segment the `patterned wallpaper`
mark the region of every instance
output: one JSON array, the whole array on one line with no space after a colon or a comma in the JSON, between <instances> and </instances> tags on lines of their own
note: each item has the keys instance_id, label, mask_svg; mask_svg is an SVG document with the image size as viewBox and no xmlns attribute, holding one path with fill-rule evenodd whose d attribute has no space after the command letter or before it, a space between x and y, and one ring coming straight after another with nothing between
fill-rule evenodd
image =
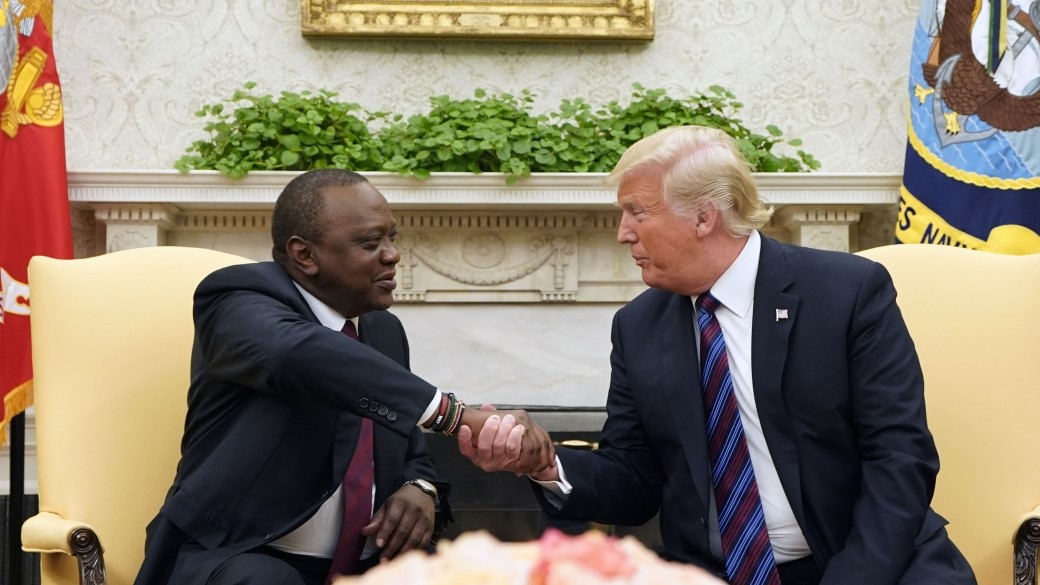
<instances>
[{"instance_id":1,"label":"patterned wallpaper","mask_svg":"<svg viewBox=\"0 0 1040 585\"><path fill-rule=\"evenodd\" d=\"M167 169L192 141L203 136L201 120L192 115L201 104L223 100L246 81L255 81L262 92L327 88L368 108L410 113L425 110L428 95L471 96L474 88L514 92L528 87L539 96L538 109L554 109L562 98L582 96L596 104L627 97L633 81L681 95L717 84L730 88L745 105L744 121L756 130L775 123L790 137L800 136L829 172L901 172L905 137L904 100L912 28L919 1L905 0L880 5L872 0L656 0L656 39L650 43L531 42L308 39L300 35L300 0L58 0L55 4L55 47L63 87L69 168L76 169Z\"/></svg>"}]
</instances>

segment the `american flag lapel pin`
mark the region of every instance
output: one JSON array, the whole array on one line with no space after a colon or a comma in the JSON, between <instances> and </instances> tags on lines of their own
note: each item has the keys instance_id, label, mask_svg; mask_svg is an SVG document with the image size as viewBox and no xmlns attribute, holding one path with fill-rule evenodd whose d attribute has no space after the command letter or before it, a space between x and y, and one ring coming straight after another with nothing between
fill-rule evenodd
<instances>
[{"instance_id":1,"label":"american flag lapel pin","mask_svg":"<svg viewBox=\"0 0 1040 585\"><path fill-rule=\"evenodd\" d=\"M788 309L781 309L777 308L776 311L776 321L784 320L788 319Z\"/></svg>"}]
</instances>

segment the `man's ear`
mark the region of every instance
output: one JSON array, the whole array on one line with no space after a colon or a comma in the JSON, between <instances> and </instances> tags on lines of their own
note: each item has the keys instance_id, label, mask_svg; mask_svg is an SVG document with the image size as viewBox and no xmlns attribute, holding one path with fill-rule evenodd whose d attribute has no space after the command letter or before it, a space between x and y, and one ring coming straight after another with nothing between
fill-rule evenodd
<instances>
[{"instance_id":1,"label":"man's ear","mask_svg":"<svg viewBox=\"0 0 1040 585\"><path fill-rule=\"evenodd\" d=\"M315 257L312 243L298 236L291 236L286 245L286 251L291 265L304 274L308 276L313 277L318 274L318 263Z\"/></svg>"},{"instance_id":2,"label":"man's ear","mask_svg":"<svg viewBox=\"0 0 1040 585\"><path fill-rule=\"evenodd\" d=\"M721 220L721 216L719 211L713 204L706 204L699 207L694 218L694 226L696 233L699 237L704 237L713 232Z\"/></svg>"}]
</instances>

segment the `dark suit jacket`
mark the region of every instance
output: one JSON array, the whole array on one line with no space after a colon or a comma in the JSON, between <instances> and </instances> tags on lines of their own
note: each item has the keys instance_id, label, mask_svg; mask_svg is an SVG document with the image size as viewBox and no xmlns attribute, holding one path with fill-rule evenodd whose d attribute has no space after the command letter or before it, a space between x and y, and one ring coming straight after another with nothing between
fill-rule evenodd
<instances>
[{"instance_id":1,"label":"dark suit jacket","mask_svg":"<svg viewBox=\"0 0 1040 585\"><path fill-rule=\"evenodd\" d=\"M374 420L376 509L409 478L437 479L417 421L436 393L433 387L408 371L408 345L400 321L383 310L360 316L361 345L319 323L281 266L270 262L222 268L204 279L196 290L194 306L195 331L186 424L176 476L162 508L148 528L145 559L136 582L140 585L163 583L204 583L212 570L229 556L276 539L306 521L339 485L354 450L362 416Z\"/></svg>"},{"instance_id":2,"label":"dark suit jacket","mask_svg":"<svg viewBox=\"0 0 1040 585\"><path fill-rule=\"evenodd\" d=\"M897 583L910 562L915 546L938 534L946 545L945 521L929 509L939 460L926 424L922 375L913 344L895 302L896 294L887 271L880 265L857 256L791 246L763 237L754 298L751 353L754 395L766 440L790 504L818 564L825 570L823 583L884 585ZM559 451L559 457L574 489L561 511L541 500L548 513L566 518L630 525L644 524L659 510L665 555L720 571L723 567L710 553L708 526L711 483L691 298L651 288L616 313L612 333L612 373L605 424L598 452ZM788 319L776 319L776 309L788 309Z\"/></svg>"}]
</instances>

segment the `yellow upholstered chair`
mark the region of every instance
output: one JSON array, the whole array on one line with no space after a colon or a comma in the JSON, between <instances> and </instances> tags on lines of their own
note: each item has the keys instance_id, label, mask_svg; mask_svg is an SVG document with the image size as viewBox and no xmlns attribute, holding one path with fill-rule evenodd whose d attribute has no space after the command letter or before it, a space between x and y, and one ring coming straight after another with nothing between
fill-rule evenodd
<instances>
[{"instance_id":1,"label":"yellow upholstered chair","mask_svg":"<svg viewBox=\"0 0 1040 585\"><path fill-rule=\"evenodd\" d=\"M87 259L67 260L34 257L29 267L40 513L22 524L23 550L41 553L42 580L45 585L87 583L131 584L142 562L145 527L159 509L174 475L185 416L193 327L191 311L193 291L203 277L217 268L250 260L216 251L194 248L158 247L128 250Z\"/></svg>"},{"instance_id":2,"label":"yellow upholstered chair","mask_svg":"<svg viewBox=\"0 0 1040 585\"><path fill-rule=\"evenodd\" d=\"M893 276L898 301L920 357L924 373L928 421L938 447L941 467L932 507L950 521L948 532L975 570L980 585L1036 584L1037 545L1040 541L1040 371L1040 255L1010 256L943 246L893 244L859 253L883 264Z\"/></svg>"}]
</instances>

